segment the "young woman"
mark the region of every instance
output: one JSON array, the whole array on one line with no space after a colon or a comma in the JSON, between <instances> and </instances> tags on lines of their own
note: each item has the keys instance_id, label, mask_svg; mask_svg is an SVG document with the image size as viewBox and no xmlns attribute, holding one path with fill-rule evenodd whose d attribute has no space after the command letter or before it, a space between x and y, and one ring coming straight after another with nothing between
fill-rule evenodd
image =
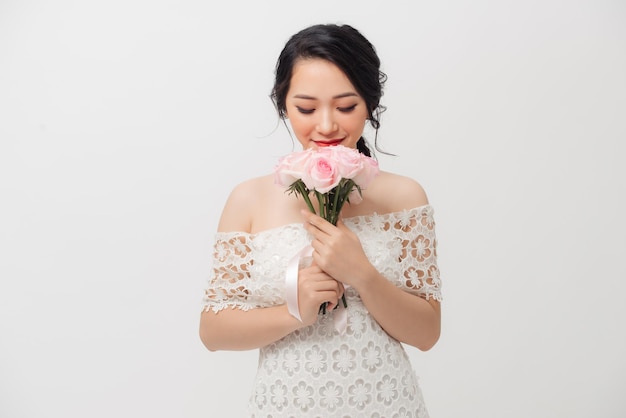
<instances>
[{"instance_id":1,"label":"young woman","mask_svg":"<svg viewBox=\"0 0 626 418\"><path fill-rule=\"evenodd\" d=\"M346 204L336 227L308 210L303 200L290 195L274 183L273 173L236 185L225 205L216 236L215 256L200 322L200 339L210 351L260 349L259 368L249 406L253 417L322 416L428 417L416 376L401 343L428 350L437 342L440 332L440 280L437 264L433 211L421 186L410 178L382 171L363 192L363 200L357 205ZM370 151L362 134L367 121L377 130L384 77L374 46L355 29L347 25L316 25L300 31L287 42L278 60L272 97L281 118L288 120L292 130L303 149L341 145L354 148L369 156ZM285 273L293 259L307 244L313 246L312 264L298 271L298 307L301 321L290 314L285 300ZM347 326L344 332L336 331L333 320L341 309L333 310L345 293L347 304ZM320 304L329 302L327 313L319 313Z\"/></svg>"}]
</instances>

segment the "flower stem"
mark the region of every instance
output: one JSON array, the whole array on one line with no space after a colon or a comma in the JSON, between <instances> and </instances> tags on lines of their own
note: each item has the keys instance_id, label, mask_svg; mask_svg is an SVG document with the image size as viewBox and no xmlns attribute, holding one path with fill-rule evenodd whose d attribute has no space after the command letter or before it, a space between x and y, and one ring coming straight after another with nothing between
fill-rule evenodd
<instances>
[{"instance_id":1,"label":"flower stem","mask_svg":"<svg viewBox=\"0 0 626 418\"><path fill-rule=\"evenodd\" d=\"M297 193L301 194L310 211L315 214L315 210L310 199L309 195L309 191L301 180L298 180L296 185Z\"/></svg>"},{"instance_id":2,"label":"flower stem","mask_svg":"<svg viewBox=\"0 0 626 418\"><path fill-rule=\"evenodd\" d=\"M321 193L316 190L315 192L317 200L318 200L319 211L318 215L323 218L326 219L325 202L325 195Z\"/></svg>"}]
</instances>

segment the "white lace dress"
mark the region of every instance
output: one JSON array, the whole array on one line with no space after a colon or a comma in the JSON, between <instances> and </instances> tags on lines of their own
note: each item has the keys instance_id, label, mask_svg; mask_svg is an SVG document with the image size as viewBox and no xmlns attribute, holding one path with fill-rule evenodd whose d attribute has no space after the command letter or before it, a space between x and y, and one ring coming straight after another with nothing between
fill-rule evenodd
<instances>
[{"instance_id":1,"label":"white lace dress","mask_svg":"<svg viewBox=\"0 0 626 418\"><path fill-rule=\"evenodd\" d=\"M346 290L348 325L343 335L334 329L333 312L322 315L317 323L292 333L282 339L260 349L259 364L253 392L249 402L249 410L252 417L428 417L416 376L401 343L389 336L369 314L355 289ZM225 308L249 309L267 307L285 303L285 271L291 258L311 241L302 224L291 224L253 234L237 232L217 234L212 274L204 299L204 309L218 311ZM409 210L381 215L375 214L344 219L344 223L357 234L370 261L388 279L403 290L427 298L441 299L441 284L436 259L436 242L432 207L427 205Z\"/></svg>"}]
</instances>

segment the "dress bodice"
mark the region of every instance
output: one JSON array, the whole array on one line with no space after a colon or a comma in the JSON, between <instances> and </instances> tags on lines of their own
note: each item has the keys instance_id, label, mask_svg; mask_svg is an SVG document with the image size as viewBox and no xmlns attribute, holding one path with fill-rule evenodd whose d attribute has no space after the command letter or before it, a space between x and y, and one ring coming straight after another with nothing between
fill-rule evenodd
<instances>
[{"instance_id":1,"label":"dress bodice","mask_svg":"<svg viewBox=\"0 0 626 418\"><path fill-rule=\"evenodd\" d=\"M301 224L290 224L253 234L242 232L221 232L216 234L212 276L204 298L204 308L218 311L226 307L234 307L246 310L259 307L266 307L285 303L285 272L290 261L304 247L310 243L310 238ZM436 260L436 241L432 206L428 205L405 211L344 218L343 223L359 237L364 251L370 261L382 275L404 290L428 298L440 299L440 280Z\"/></svg>"},{"instance_id":2,"label":"dress bodice","mask_svg":"<svg viewBox=\"0 0 626 418\"><path fill-rule=\"evenodd\" d=\"M258 369L253 392L250 398L249 409L252 417L428 417L416 376L401 343L389 336L369 313L355 290L349 287L346 291L348 324L344 334L337 332L333 325L334 311L321 316L315 324L298 330L275 342L260 349ZM253 234L239 232L217 233L212 273L204 299L204 309L218 312L224 308L252 309L285 304L285 274L290 261L309 243L311 238L301 224L290 224ZM441 284L436 259L436 241L432 206L428 205L405 211L354 217L343 220L344 224L356 233L369 260L381 274L401 289L425 298L441 299Z\"/></svg>"}]
</instances>

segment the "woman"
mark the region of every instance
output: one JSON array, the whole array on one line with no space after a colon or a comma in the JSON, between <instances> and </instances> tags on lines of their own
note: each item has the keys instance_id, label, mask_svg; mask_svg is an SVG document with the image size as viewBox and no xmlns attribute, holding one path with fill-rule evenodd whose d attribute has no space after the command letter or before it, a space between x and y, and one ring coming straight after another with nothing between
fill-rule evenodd
<instances>
[{"instance_id":1,"label":"woman","mask_svg":"<svg viewBox=\"0 0 626 418\"><path fill-rule=\"evenodd\" d=\"M437 342L440 332L440 280L437 266L433 211L421 186L412 179L382 171L363 192L362 203L344 206L337 227L307 210L302 198L295 198L276 185L272 174L238 184L226 202L216 236L214 270L205 296L200 328L201 340L210 351L260 349L260 362L249 410L254 417L363 416L428 416L415 376L401 342L427 351ZM367 121L377 130L384 75L374 48L356 29L346 25L316 25L300 31L287 42L278 60L272 97L281 118L289 120L292 131L304 149L341 145L371 154L362 135ZM312 263L298 272L298 304L301 321L289 313L285 300L285 271L301 249L309 244L313 247ZM341 333L333 327L334 308L345 293L347 304L348 327ZM320 305L328 301L327 314L319 314Z\"/></svg>"}]
</instances>

